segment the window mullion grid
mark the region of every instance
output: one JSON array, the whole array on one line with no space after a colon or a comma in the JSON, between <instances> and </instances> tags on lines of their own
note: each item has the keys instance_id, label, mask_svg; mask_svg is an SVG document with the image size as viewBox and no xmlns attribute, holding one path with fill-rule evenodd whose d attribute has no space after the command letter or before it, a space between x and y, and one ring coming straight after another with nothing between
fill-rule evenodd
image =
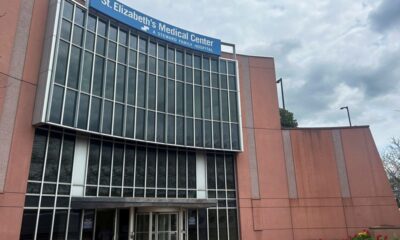
<instances>
[{"instance_id":1,"label":"window mullion grid","mask_svg":"<svg viewBox=\"0 0 400 240\"><path fill-rule=\"evenodd\" d=\"M155 137L154 135L155 142L159 142L157 138L158 136L158 111L159 113L158 104L158 96L159 78L159 66L158 61L159 63L158 56L158 52L159 46L158 42L155 42L156 47L155 52L156 50L155 57L156 70L155 73L156 77L155 94L155 116L154 127L154 131ZM156 189L157 187L157 181L156 183ZM157 158L157 163L158 161L158 156ZM156 192L156 197L157 195L157 190Z\"/></svg>"},{"instance_id":2,"label":"window mullion grid","mask_svg":"<svg viewBox=\"0 0 400 240\"><path fill-rule=\"evenodd\" d=\"M121 189L121 196L124 197L125 182L124 181L125 177L125 173L126 157L126 148L127 146L125 142L123 149L123 163L122 168Z\"/></svg>"},{"instance_id":3,"label":"window mullion grid","mask_svg":"<svg viewBox=\"0 0 400 240\"><path fill-rule=\"evenodd\" d=\"M168 181L169 177L168 179L169 170L168 172L169 168L169 160L170 162L169 155L169 150L167 147L166 152L166 173L165 180L166 178L165 187L165 198L168 198L169 183Z\"/></svg>"},{"instance_id":4,"label":"window mullion grid","mask_svg":"<svg viewBox=\"0 0 400 240\"><path fill-rule=\"evenodd\" d=\"M229 232L229 220L228 216L229 212L228 209L229 207L227 197L228 199L227 192L227 179L226 162L226 155L224 152L224 170L225 186L225 209L226 225L226 230L228 238L228 240L230 239Z\"/></svg>"},{"instance_id":5,"label":"window mullion grid","mask_svg":"<svg viewBox=\"0 0 400 240\"><path fill-rule=\"evenodd\" d=\"M173 57L174 62L172 62L174 69L174 78L172 79L174 83L174 96L175 94L174 103L174 117L175 121L174 122L175 126L174 128L175 132L174 137L174 145L178 145L177 142L177 131L178 133L177 126L178 115L177 108L177 87L176 70L176 52L174 47L174 59Z\"/></svg>"},{"instance_id":6,"label":"window mullion grid","mask_svg":"<svg viewBox=\"0 0 400 240\"><path fill-rule=\"evenodd\" d=\"M145 56L146 60L145 69L145 94L145 104L144 108L145 112L144 131L144 136L143 140L146 142L148 141L147 138L148 122L149 116L148 118L149 112L148 104L149 94L149 81L150 77L149 68L149 50L148 52L149 46L149 38L147 38L147 44ZM147 149L146 151L146 160L147 158Z\"/></svg>"}]
</instances>

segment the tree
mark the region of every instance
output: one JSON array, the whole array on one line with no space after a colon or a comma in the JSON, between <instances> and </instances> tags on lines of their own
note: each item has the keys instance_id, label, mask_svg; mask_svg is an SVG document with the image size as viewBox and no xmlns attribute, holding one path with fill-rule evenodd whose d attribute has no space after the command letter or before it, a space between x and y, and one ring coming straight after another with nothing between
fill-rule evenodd
<instances>
[{"instance_id":1,"label":"tree","mask_svg":"<svg viewBox=\"0 0 400 240\"><path fill-rule=\"evenodd\" d=\"M390 143L382 155L382 158L383 164L391 186L396 197L396 199L398 203L399 206L400 202L400 138L392 138Z\"/></svg>"},{"instance_id":2,"label":"tree","mask_svg":"<svg viewBox=\"0 0 400 240\"><path fill-rule=\"evenodd\" d=\"M281 108L279 109L280 113L281 126L285 128L296 128L298 125L297 121L294 117L293 113L287 110Z\"/></svg>"}]
</instances>

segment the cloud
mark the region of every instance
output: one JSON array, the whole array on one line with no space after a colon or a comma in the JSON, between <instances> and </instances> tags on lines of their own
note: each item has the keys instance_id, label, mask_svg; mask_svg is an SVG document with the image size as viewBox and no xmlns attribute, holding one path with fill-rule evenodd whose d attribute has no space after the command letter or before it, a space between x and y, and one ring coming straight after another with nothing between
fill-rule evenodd
<instances>
[{"instance_id":1,"label":"cloud","mask_svg":"<svg viewBox=\"0 0 400 240\"><path fill-rule=\"evenodd\" d=\"M349 105L354 125L370 125L379 149L383 148L393 136L400 136L400 126L398 122L400 115L395 109L400 109L400 32L396 26L400 26L400 0L383 0L377 3L373 0L352 1L344 0L329 1L311 0L296 1L288 0L233 0L228 2L220 0L167 0L141 1L121 0L138 10L174 25L196 32L219 38L226 42L234 43L238 53L261 56L274 57L278 79L282 76L284 83L286 105L295 115L301 127L320 126L348 126L346 113L338 109L342 106Z\"/></svg>"},{"instance_id":2,"label":"cloud","mask_svg":"<svg viewBox=\"0 0 400 240\"><path fill-rule=\"evenodd\" d=\"M383 32L392 28L399 28L400 20L400 2L397 0L382 0L380 4L371 12L369 16L369 21L370 19L372 29L379 32Z\"/></svg>"}]
</instances>

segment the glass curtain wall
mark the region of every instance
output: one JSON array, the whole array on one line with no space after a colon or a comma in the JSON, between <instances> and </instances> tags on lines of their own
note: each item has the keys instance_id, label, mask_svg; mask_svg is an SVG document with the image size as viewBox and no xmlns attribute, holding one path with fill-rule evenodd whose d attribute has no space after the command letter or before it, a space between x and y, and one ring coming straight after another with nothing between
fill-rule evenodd
<instances>
[{"instance_id":1,"label":"glass curtain wall","mask_svg":"<svg viewBox=\"0 0 400 240\"><path fill-rule=\"evenodd\" d=\"M194 148L221 149L236 151L241 149L238 102L239 96L237 81L236 61L218 58L200 53L178 48L112 21L89 12L68 1L64 1L57 44L55 63L50 100L46 120L52 123L98 133L148 142L154 142L171 145L188 146Z\"/></svg>"}]
</instances>

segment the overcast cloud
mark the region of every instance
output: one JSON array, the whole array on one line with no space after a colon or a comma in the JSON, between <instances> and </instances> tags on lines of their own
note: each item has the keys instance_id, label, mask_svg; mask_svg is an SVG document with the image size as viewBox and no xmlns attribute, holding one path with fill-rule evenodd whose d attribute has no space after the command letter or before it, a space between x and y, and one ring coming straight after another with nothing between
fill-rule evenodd
<instances>
[{"instance_id":1,"label":"overcast cloud","mask_svg":"<svg viewBox=\"0 0 400 240\"><path fill-rule=\"evenodd\" d=\"M337 0L328 1L320 0L233 0L229 1L215 0L158 0L150 1L120 0L136 9L151 16L182 28L221 39L225 42L235 43L238 53L274 57L276 65L277 78L282 77L284 81L287 108L294 113L301 127L343 126L348 124L345 111L339 111L340 106L349 105L354 125L370 125L380 152L388 144L391 137L400 137L400 0L363 0L359 1Z\"/></svg>"}]
</instances>

